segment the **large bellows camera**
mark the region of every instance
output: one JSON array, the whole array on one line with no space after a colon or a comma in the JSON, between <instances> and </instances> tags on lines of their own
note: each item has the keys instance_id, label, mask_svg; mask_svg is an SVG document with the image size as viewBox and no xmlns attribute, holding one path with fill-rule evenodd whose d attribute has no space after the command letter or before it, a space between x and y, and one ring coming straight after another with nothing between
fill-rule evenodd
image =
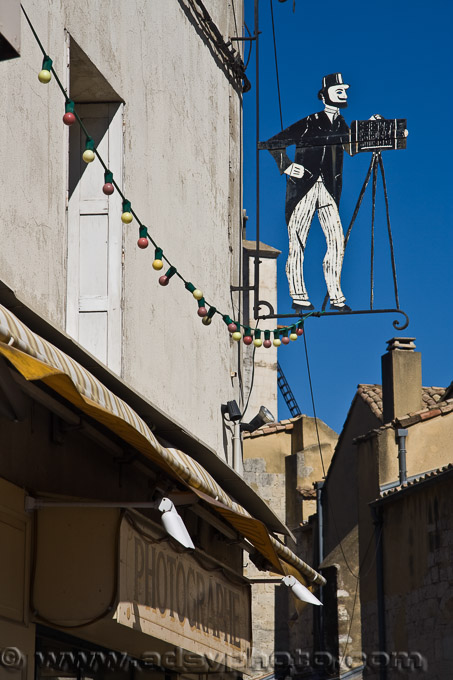
<instances>
[{"instance_id":1,"label":"large bellows camera","mask_svg":"<svg viewBox=\"0 0 453 680\"><path fill-rule=\"evenodd\" d=\"M407 122L406 119L378 119L376 120L370 120L352 121L350 128L350 134L351 154L354 155L361 152L375 152L392 149L395 150L406 148L406 140L408 133L406 126Z\"/></svg>"}]
</instances>

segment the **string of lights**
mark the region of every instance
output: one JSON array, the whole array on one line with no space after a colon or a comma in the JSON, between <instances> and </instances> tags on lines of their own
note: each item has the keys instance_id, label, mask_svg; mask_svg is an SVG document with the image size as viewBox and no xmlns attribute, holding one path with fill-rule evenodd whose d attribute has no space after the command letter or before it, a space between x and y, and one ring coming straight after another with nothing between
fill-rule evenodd
<instances>
[{"instance_id":1,"label":"string of lights","mask_svg":"<svg viewBox=\"0 0 453 680\"><path fill-rule=\"evenodd\" d=\"M245 325L218 310L215 306L207 302L202 291L184 277L165 255L163 250L155 241L132 207L131 201L126 198L107 165L104 161L96 147L93 139L78 114L74 103L63 86L53 66L53 61L46 52L25 10L21 4L22 11L43 55L42 67L38 75L39 81L44 84L48 84L54 76L56 82L65 98L65 112L63 116L63 123L68 126L78 123L86 138L84 150L82 156L85 163L91 163L97 158L104 169L104 183L102 190L105 195L109 196L116 190L122 198L122 208L121 221L128 226L135 219L139 226L139 237L137 243L139 248L145 250L151 243L154 247L154 259L151 265L156 272L162 270L166 261L168 267L158 280L159 284L164 287L168 286L173 275L178 277L197 302L198 306L197 313L205 326L209 326L215 315L219 315L226 325L233 340L238 342L242 339L245 345L251 345L268 348L274 346L286 345L295 340L304 333L304 321L310 314L306 315L295 323L289 326L279 326L272 330L263 330Z\"/></svg>"}]
</instances>

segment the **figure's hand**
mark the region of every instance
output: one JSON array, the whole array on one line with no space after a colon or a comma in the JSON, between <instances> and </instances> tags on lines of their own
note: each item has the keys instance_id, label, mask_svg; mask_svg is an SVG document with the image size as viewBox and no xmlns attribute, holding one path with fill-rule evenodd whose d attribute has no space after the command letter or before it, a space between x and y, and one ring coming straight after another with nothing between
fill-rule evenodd
<instances>
[{"instance_id":1,"label":"figure's hand","mask_svg":"<svg viewBox=\"0 0 453 680\"><path fill-rule=\"evenodd\" d=\"M293 163L284 170L284 174L286 174L291 177L299 178L303 177L305 170L303 166L299 164L295 163Z\"/></svg>"},{"instance_id":2,"label":"figure's hand","mask_svg":"<svg viewBox=\"0 0 453 680\"><path fill-rule=\"evenodd\" d=\"M378 114L374 114L368 119L371 120L382 120L385 118L382 115Z\"/></svg>"}]
</instances>

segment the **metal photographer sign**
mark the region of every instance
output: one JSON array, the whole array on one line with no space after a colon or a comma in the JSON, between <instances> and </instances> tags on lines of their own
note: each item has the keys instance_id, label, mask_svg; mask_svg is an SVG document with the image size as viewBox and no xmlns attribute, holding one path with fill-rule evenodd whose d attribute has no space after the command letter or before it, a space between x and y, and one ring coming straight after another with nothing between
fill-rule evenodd
<instances>
[{"instance_id":1,"label":"metal photographer sign","mask_svg":"<svg viewBox=\"0 0 453 680\"><path fill-rule=\"evenodd\" d=\"M231 665L239 657L246 658L250 650L251 636L250 614L251 604L250 586L226 577L219 568L212 569L207 558L201 558L200 562L188 552L175 552L168 541L160 542L147 539L147 530L141 531L138 525L133 526L125 519L122 524L120 542L120 580L119 605L116 616L118 622L149 635L200 655L219 653L224 657L226 665Z\"/></svg>"}]
</instances>

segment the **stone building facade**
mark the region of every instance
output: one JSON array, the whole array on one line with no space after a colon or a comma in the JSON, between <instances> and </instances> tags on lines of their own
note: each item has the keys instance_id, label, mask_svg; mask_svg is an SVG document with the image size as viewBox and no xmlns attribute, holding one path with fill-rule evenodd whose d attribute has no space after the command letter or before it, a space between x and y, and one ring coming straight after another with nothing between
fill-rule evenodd
<instances>
[{"instance_id":1,"label":"stone building facade","mask_svg":"<svg viewBox=\"0 0 453 680\"><path fill-rule=\"evenodd\" d=\"M243 550L262 567L324 582L322 578L276 537L290 533L282 521L232 467L232 425L223 416L221 405L236 398L242 407L243 347L233 343L221 314L236 316L239 295L230 288L242 284L242 99L248 83L239 53L230 41L242 31L243 3L236 1L167 0L122 2L29 0L22 10L17 0L0 3L0 132L4 162L0 171L5 219L0 224L0 538L0 680L130 680L140 677L195 679L213 672L218 680L246 672L251 642L251 586L243 574ZM8 61L4 38L12 35L3 19L6 10L18 13L20 57ZM210 325L203 325L193 287L204 292L206 305L218 309ZM61 119L73 109L78 120L68 127ZM146 249L136 247L146 230L152 241ZM162 256L165 264L160 274L151 264ZM168 286L157 283L167 271Z\"/></svg>"},{"instance_id":2,"label":"stone building facade","mask_svg":"<svg viewBox=\"0 0 453 680\"><path fill-rule=\"evenodd\" d=\"M382 360L383 385L359 385L338 441L332 440L330 454L326 453L325 427L322 423L321 451L314 441L312 473L305 481L297 496L288 495L288 488L298 489L299 481L289 450L280 445L286 427L294 428L297 421L275 423L266 439L260 434L246 441L245 468L256 488L261 488L281 512L284 504L288 524L296 541L294 550L313 555L313 563L328 581L318 593L324 607L305 607L299 612L289 610L290 626L283 631L279 627L283 609L277 595L274 600L274 624L269 614L255 635L266 637L273 628L272 650L290 652L275 662L272 671L276 677L325 678L369 678L383 680L398 673L398 677L446 678L452 671L451 642L453 630L450 589L452 516L450 508L453 422L453 402L451 388L422 387L421 356L415 349L413 338L393 338ZM277 489L283 485L282 459L286 459L286 493L284 503ZM261 459L258 454L260 441L266 442ZM326 475L322 472L320 452L324 460ZM299 500L294 514L294 498Z\"/></svg>"}]
</instances>

